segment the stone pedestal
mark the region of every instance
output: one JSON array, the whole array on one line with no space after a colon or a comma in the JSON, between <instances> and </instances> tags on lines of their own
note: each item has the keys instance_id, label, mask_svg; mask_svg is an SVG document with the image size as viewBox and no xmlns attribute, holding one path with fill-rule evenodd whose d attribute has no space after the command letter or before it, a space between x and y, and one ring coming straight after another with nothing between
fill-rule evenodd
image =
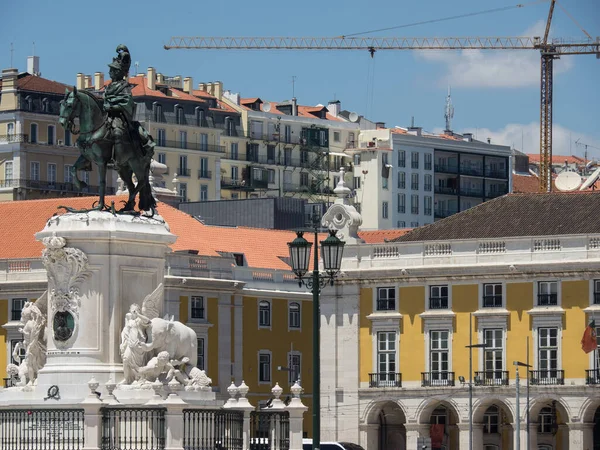
<instances>
[{"instance_id":1,"label":"stone pedestal","mask_svg":"<svg viewBox=\"0 0 600 450\"><path fill-rule=\"evenodd\" d=\"M52 217L42 231L36 234L36 239L42 241L45 247L42 258L48 272L49 286L48 296L47 361L38 378L36 397L46 393L49 387L55 385L59 387L61 400L81 400L88 394L87 383L93 376L102 386L111 378L117 382L122 380L123 368L119 350L120 337L125 315L131 303L139 303L163 281L166 254L176 238L161 217L157 215L152 218L124 215L113 215L107 212L71 213Z\"/></svg>"}]
</instances>

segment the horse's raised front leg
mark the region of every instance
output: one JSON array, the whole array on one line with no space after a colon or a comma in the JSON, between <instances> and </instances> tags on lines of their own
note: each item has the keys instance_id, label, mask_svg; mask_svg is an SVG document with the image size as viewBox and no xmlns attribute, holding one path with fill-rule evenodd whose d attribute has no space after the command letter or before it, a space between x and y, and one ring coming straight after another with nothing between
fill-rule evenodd
<instances>
[{"instance_id":1,"label":"horse's raised front leg","mask_svg":"<svg viewBox=\"0 0 600 450\"><path fill-rule=\"evenodd\" d=\"M91 162L87 158L82 155L81 154L74 164L70 169L71 175L72 175L73 183L78 190L82 190L84 188L88 186L85 182L79 179L77 171L81 170L85 170L90 171L91 169Z\"/></svg>"},{"instance_id":2,"label":"horse's raised front leg","mask_svg":"<svg viewBox=\"0 0 600 450\"><path fill-rule=\"evenodd\" d=\"M105 208L105 203L106 183L107 161L102 162L104 163L98 164L99 176L99 198L98 205L93 209L102 210Z\"/></svg>"}]
</instances>

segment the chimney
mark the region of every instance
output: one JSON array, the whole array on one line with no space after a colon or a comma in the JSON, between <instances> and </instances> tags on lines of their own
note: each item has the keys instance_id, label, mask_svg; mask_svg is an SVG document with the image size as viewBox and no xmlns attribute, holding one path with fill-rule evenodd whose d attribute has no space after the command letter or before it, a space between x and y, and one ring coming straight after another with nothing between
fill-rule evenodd
<instances>
[{"instance_id":1,"label":"chimney","mask_svg":"<svg viewBox=\"0 0 600 450\"><path fill-rule=\"evenodd\" d=\"M32 75L37 76L41 76L41 74L39 70L39 56L29 56L27 59L27 72Z\"/></svg>"},{"instance_id":2,"label":"chimney","mask_svg":"<svg viewBox=\"0 0 600 450\"><path fill-rule=\"evenodd\" d=\"M328 103L327 108L330 114L331 114L336 117L339 115L341 108L341 102L338 100L333 100Z\"/></svg>"},{"instance_id":3,"label":"chimney","mask_svg":"<svg viewBox=\"0 0 600 450\"><path fill-rule=\"evenodd\" d=\"M490 144L491 144L491 138L488 137L487 139L487 143Z\"/></svg>"},{"instance_id":4,"label":"chimney","mask_svg":"<svg viewBox=\"0 0 600 450\"><path fill-rule=\"evenodd\" d=\"M97 91L101 90L104 86L104 73L100 72L95 72L94 77L94 89Z\"/></svg>"},{"instance_id":5,"label":"chimney","mask_svg":"<svg viewBox=\"0 0 600 450\"><path fill-rule=\"evenodd\" d=\"M163 84L165 83L165 79L163 74L159 73L156 76L156 83L159 84Z\"/></svg>"},{"instance_id":6,"label":"chimney","mask_svg":"<svg viewBox=\"0 0 600 450\"><path fill-rule=\"evenodd\" d=\"M84 85L85 89L88 89L93 87L92 80L92 76L90 75L85 75L84 80Z\"/></svg>"},{"instance_id":7,"label":"chimney","mask_svg":"<svg viewBox=\"0 0 600 450\"><path fill-rule=\"evenodd\" d=\"M413 135L418 136L422 136L422 127L414 127L412 126L407 129L407 133Z\"/></svg>"},{"instance_id":8,"label":"chimney","mask_svg":"<svg viewBox=\"0 0 600 450\"><path fill-rule=\"evenodd\" d=\"M206 82L206 92L211 95L213 95L213 84L212 82L208 82L207 84Z\"/></svg>"},{"instance_id":9,"label":"chimney","mask_svg":"<svg viewBox=\"0 0 600 450\"><path fill-rule=\"evenodd\" d=\"M76 85L77 89L83 90L85 87L85 75L81 73L79 73L77 74L77 78Z\"/></svg>"},{"instance_id":10,"label":"chimney","mask_svg":"<svg viewBox=\"0 0 600 450\"><path fill-rule=\"evenodd\" d=\"M463 133L463 140L467 142L472 142L473 140L473 134L471 133Z\"/></svg>"},{"instance_id":11,"label":"chimney","mask_svg":"<svg viewBox=\"0 0 600 450\"><path fill-rule=\"evenodd\" d=\"M0 100L0 111L17 110L17 89L18 69L12 68L2 70L2 86Z\"/></svg>"},{"instance_id":12,"label":"chimney","mask_svg":"<svg viewBox=\"0 0 600 450\"><path fill-rule=\"evenodd\" d=\"M154 68L153 67L149 67L147 71L147 88L151 90L155 90L156 86L156 72Z\"/></svg>"},{"instance_id":13,"label":"chimney","mask_svg":"<svg viewBox=\"0 0 600 450\"><path fill-rule=\"evenodd\" d=\"M200 83L198 84L198 88L201 92L202 91L206 92L207 91L207 87L206 83Z\"/></svg>"},{"instance_id":14,"label":"chimney","mask_svg":"<svg viewBox=\"0 0 600 450\"><path fill-rule=\"evenodd\" d=\"M191 77L185 77L183 81L183 91L189 94L192 94L193 92L193 78Z\"/></svg>"},{"instance_id":15,"label":"chimney","mask_svg":"<svg viewBox=\"0 0 600 450\"><path fill-rule=\"evenodd\" d=\"M384 129L385 127L385 122L376 122L375 125L376 125L376 129Z\"/></svg>"},{"instance_id":16,"label":"chimney","mask_svg":"<svg viewBox=\"0 0 600 450\"><path fill-rule=\"evenodd\" d=\"M294 96L292 99L292 116L298 116L297 100Z\"/></svg>"},{"instance_id":17,"label":"chimney","mask_svg":"<svg viewBox=\"0 0 600 450\"><path fill-rule=\"evenodd\" d=\"M221 81L217 81L213 83L213 95L218 99L220 99L222 97L223 91L223 84Z\"/></svg>"}]
</instances>

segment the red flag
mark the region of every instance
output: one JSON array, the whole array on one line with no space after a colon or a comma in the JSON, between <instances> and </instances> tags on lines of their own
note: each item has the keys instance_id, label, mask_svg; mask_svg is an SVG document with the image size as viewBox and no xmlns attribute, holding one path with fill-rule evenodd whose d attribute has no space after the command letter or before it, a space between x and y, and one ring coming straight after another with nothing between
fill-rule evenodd
<instances>
[{"instance_id":1,"label":"red flag","mask_svg":"<svg viewBox=\"0 0 600 450\"><path fill-rule=\"evenodd\" d=\"M586 328L584 332L583 337L581 341L582 349L586 354L591 352L597 349L598 345L597 344L597 339L595 327L595 321L593 320Z\"/></svg>"},{"instance_id":2,"label":"red flag","mask_svg":"<svg viewBox=\"0 0 600 450\"><path fill-rule=\"evenodd\" d=\"M432 424L430 430L431 445L433 449L440 448L443 446L444 432L445 427L444 424Z\"/></svg>"}]
</instances>

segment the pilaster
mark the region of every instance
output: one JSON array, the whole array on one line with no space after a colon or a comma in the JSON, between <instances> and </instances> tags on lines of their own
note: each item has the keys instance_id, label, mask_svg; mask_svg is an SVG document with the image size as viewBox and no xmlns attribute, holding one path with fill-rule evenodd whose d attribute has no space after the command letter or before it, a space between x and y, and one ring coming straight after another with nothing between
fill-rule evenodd
<instances>
[{"instance_id":1,"label":"pilaster","mask_svg":"<svg viewBox=\"0 0 600 450\"><path fill-rule=\"evenodd\" d=\"M232 310L231 293L219 294L218 303L218 352L219 356L218 361L218 386L223 393L231 380L233 362L231 352Z\"/></svg>"}]
</instances>

